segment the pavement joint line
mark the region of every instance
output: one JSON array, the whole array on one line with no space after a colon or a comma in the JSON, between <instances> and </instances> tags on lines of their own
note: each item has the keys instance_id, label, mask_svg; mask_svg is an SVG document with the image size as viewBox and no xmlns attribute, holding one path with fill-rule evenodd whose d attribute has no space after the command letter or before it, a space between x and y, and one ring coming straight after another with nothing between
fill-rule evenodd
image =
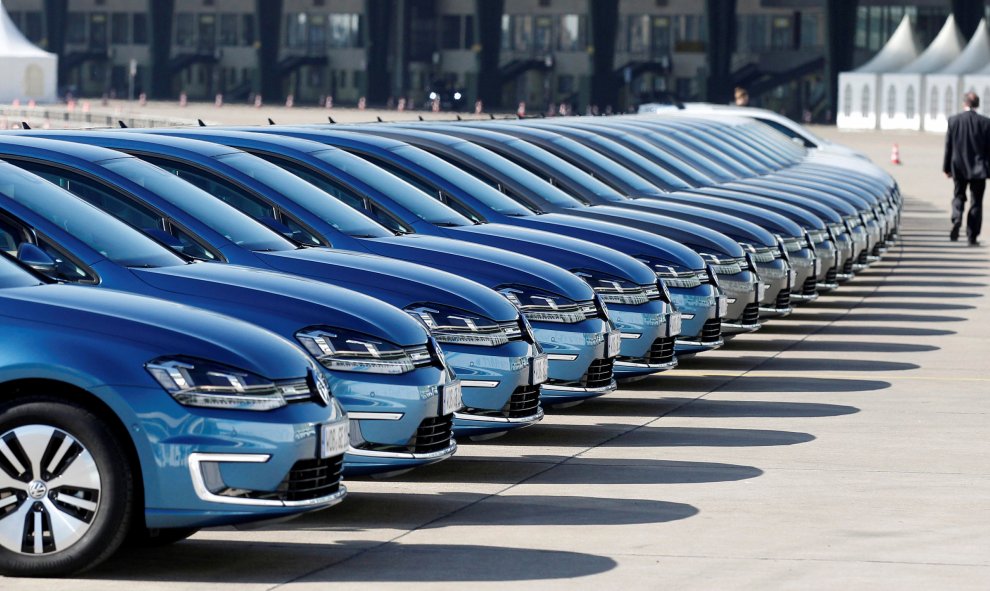
<instances>
[{"instance_id":1,"label":"pavement joint line","mask_svg":"<svg viewBox=\"0 0 990 591\"><path fill-rule=\"evenodd\" d=\"M773 355L757 363L754 367L735 375L706 392L677 405L639 425L632 426L628 429L556 462L551 462L546 468L490 494L484 495L473 501L442 515L436 517L380 543L367 547L339 560L326 564L267 588L267 591L272 591L320 572L343 564L388 545L397 542L413 533L423 529L509 491L532 480L589 452L604 446L619 438L652 425L675 412L722 389L735 381L797 346L809 338L819 333L852 312L857 306L879 290L879 285L870 289L868 294L857 299L854 306L836 316ZM878 274L881 278L885 279L892 275L898 265L894 263L886 273ZM896 247L903 255L904 247L899 241Z\"/></svg>"},{"instance_id":2,"label":"pavement joint line","mask_svg":"<svg viewBox=\"0 0 990 591\"><path fill-rule=\"evenodd\" d=\"M967 563L885 560L840 559L820 558L812 558L741 556L674 554L626 553L615 553L611 556L669 558L685 558L727 560L748 560L774 562L816 562L848 564L852 563L861 564L881 564L904 565L935 566L981 568L990 568L990 563Z\"/></svg>"}]
</instances>

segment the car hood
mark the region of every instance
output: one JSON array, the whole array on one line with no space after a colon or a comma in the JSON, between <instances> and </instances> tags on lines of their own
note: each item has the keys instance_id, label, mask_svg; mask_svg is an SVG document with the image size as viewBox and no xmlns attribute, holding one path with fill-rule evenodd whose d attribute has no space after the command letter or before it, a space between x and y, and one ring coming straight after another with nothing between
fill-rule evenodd
<instances>
[{"instance_id":1,"label":"car hood","mask_svg":"<svg viewBox=\"0 0 990 591\"><path fill-rule=\"evenodd\" d=\"M498 223L449 228L450 233L465 240L528 255L569 270L595 270L642 285L656 283L656 275L643 263L615 250L566 236L529 228L512 226Z\"/></svg>"},{"instance_id":2,"label":"car hood","mask_svg":"<svg viewBox=\"0 0 990 591\"><path fill-rule=\"evenodd\" d=\"M489 287L494 287L511 284L519 284L541 289L578 301L592 299L595 293L584 281L564 269L530 257L489 247L447 238L419 235L406 235L365 240L364 244L371 251L380 255L430 266L463 276Z\"/></svg>"},{"instance_id":3,"label":"car hood","mask_svg":"<svg viewBox=\"0 0 990 591\"><path fill-rule=\"evenodd\" d=\"M518 310L500 294L474 281L450 273L400 260L370 254L319 248L307 248L298 250L266 253L258 253L261 259L272 268L291 274L300 275L377 298L401 308L418 303L433 303L451 306L501 322L518 319Z\"/></svg>"},{"instance_id":4,"label":"car hood","mask_svg":"<svg viewBox=\"0 0 990 591\"><path fill-rule=\"evenodd\" d=\"M651 212L632 210L626 208L609 205L595 205L597 206L576 208L566 211L570 215L576 215L636 228L674 240L697 251L729 256L734 258L743 257L745 253L736 240L728 236L713 224L710 228L673 217Z\"/></svg>"},{"instance_id":5,"label":"car hood","mask_svg":"<svg viewBox=\"0 0 990 591\"><path fill-rule=\"evenodd\" d=\"M95 334L101 343L112 341L124 342L138 349L145 349L149 361L160 355L182 355L207 359L257 373L272 380L304 377L311 366L307 356L292 343L262 328L216 313L158 299L104 289L66 285L44 285L30 287L6 289L0 292L0 316L30 321L35 327L50 327L55 344L73 332Z\"/></svg>"},{"instance_id":6,"label":"car hood","mask_svg":"<svg viewBox=\"0 0 990 591\"><path fill-rule=\"evenodd\" d=\"M426 330L406 313L384 302L353 291L327 285L317 281L269 271L216 263L201 263L180 266L131 270L140 280L160 291L159 296L184 303L224 313L262 326L285 336L290 336L303 327L320 325L353 330L403 346L420 345L427 341Z\"/></svg>"},{"instance_id":7,"label":"car hood","mask_svg":"<svg viewBox=\"0 0 990 591\"><path fill-rule=\"evenodd\" d=\"M777 243L773 234L792 236L802 234L802 227L793 221L777 213L740 203L733 204L725 199L722 208L708 207L703 199L698 199L696 204L688 204L676 201L653 198L648 198L625 202L620 206L653 211L697 224L711 224L713 228L741 242L749 243L755 245L773 246Z\"/></svg>"},{"instance_id":8,"label":"car hood","mask_svg":"<svg viewBox=\"0 0 990 591\"><path fill-rule=\"evenodd\" d=\"M565 214L542 214L544 215L512 218L518 225L562 234L618 250L633 257L644 255L653 257L691 269L705 268L705 263L698 253L679 242L642 230L600 220L586 218Z\"/></svg>"},{"instance_id":9,"label":"car hood","mask_svg":"<svg viewBox=\"0 0 990 591\"><path fill-rule=\"evenodd\" d=\"M840 200L828 200L828 202L820 202L811 197L767 186L754 185L750 186L745 185L737 186L727 184L718 186L691 190L686 192L722 197L731 199L740 198L747 199L752 198L767 199L772 202L783 203L803 208L822 218L825 223L835 223L841 221L842 216L854 213L854 209Z\"/></svg>"}]
</instances>

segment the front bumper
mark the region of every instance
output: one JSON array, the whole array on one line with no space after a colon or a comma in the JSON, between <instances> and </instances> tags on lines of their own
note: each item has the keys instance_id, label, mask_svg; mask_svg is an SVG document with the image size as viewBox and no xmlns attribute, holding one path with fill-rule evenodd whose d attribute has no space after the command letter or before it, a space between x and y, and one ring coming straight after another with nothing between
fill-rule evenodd
<instances>
[{"instance_id":1,"label":"front bumper","mask_svg":"<svg viewBox=\"0 0 990 591\"><path fill-rule=\"evenodd\" d=\"M711 285L704 285L694 288L669 288L673 302L681 313L682 323L681 333L675 342L675 352L677 356L691 355L718 348L724 344L721 331L723 313L727 307L724 295L719 295Z\"/></svg>"},{"instance_id":2,"label":"front bumper","mask_svg":"<svg viewBox=\"0 0 990 591\"><path fill-rule=\"evenodd\" d=\"M609 306L609 317L622 334L621 348L614 365L614 374L618 379L647 375L670 369L678 365L674 351L674 342L680 330L680 314L671 311L669 306L662 301L654 300L642 305L630 306L613 304Z\"/></svg>"},{"instance_id":3,"label":"front bumper","mask_svg":"<svg viewBox=\"0 0 990 591\"><path fill-rule=\"evenodd\" d=\"M608 332L612 330L604 320L596 318L573 324L564 324L541 322L531 322L534 334L549 359L549 380L541 386L541 398L545 405L565 404L603 395L616 389L613 371L614 358L606 355Z\"/></svg>"}]
</instances>

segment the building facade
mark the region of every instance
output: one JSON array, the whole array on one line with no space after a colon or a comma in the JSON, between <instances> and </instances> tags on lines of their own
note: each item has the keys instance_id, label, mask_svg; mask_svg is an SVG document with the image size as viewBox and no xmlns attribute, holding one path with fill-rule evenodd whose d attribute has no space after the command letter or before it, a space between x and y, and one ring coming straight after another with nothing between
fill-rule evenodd
<instances>
[{"instance_id":1,"label":"building facade","mask_svg":"<svg viewBox=\"0 0 990 591\"><path fill-rule=\"evenodd\" d=\"M555 111L624 110L652 100L726 100L724 88L746 87L757 103L796 116L829 117L832 110L827 90L828 5L841 0L88 0L5 0L4 6L29 39L60 54L60 89L76 96L139 96L210 100L282 102L289 96L297 104L356 104L363 98L370 104L397 105L469 109L481 98L486 108L516 109L523 103L528 112ZM949 0L922 0L907 4L886 0L853 0L854 62L863 61L881 46L905 12L914 16L921 34L932 36L952 8ZM721 86L721 97L711 89L713 76Z\"/></svg>"}]
</instances>

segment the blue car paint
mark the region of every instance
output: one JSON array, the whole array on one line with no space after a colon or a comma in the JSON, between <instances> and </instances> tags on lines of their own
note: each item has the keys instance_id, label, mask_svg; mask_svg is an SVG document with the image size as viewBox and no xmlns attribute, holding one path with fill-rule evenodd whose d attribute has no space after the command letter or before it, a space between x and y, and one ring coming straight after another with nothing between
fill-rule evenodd
<instances>
[{"instance_id":1,"label":"blue car paint","mask_svg":"<svg viewBox=\"0 0 990 591\"><path fill-rule=\"evenodd\" d=\"M454 414L454 436L482 436L536 424L543 416L538 403L539 386L532 383L532 363L538 347L521 321L518 310L503 296L475 282L429 267L363 253L324 248L301 248L274 235L263 250L252 250L237 243L236 236L226 235L216 228L232 228L231 219L239 219L241 224L256 225L255 221L228 204L219 202L203 208L202 200L213 201L209 194L196 191L153 191L146 187L136 187L114 171L100 170L98 162L93 169L106 181L127 191L123 197L151 209L164 220L146 218L158 228L177 224L223 255L230 264L274 270L306 277L377 298L403 309L413 306L449 306L495 323L515 326L518 335L495 347L445 343L441 344L448 363L463 382L465 410ZM174 137L159 137L136 134L85 132L46 132L30 134L34 137L66 140L118 150L141 157L169 158L171 163L156 162L167 167L182 163L191 165L202 175L233 184L224 190L246 192L244 200L256 194L284 202L277 189L231 166L229 159L220 160L216 158L242 152L207 142ZM257 161L301 184L295 176L245 153L244 158ZM168 167L169 171L193 183L197 180ZM319 200L331 198L306 184ZM346 213L367 219L341 204ZM368 219L368 226L378 226Z\"/></svg>"},{"instance_id":2,"label":"blue car paint","mask_svg":"<svg viewBox=\"0 0 990 591\"><path fill-rule=\"evenodd\" d=\"M540 216L540 220L502 215L474 200L478 192L490 190L475 179L471 188L463 183L473 178L432 155L402 142L366 134L306 128L271 127L256 129L262 132L302 138L352 151L370 159L377 165L388 163L390 172L417 176L418 182L441 188L459 199L470 200L474 211L484 211L484 219L493 223L474 224L456 212L442 206L451 222L441 225L424 220L419 212L426 202L431 208L440 205L430 197L425 203L422 195L406 193L400 195L378 194L375 202L384 204L387 210L418 231L487 244L501 248L522 250L551 260L558 265L577 270L588 267L588 258L600 270L601 260L615 260L615 270L605 272L641 285L656 277L642 266L628 267L628 256L612 250L619 244L629 252L653 256L662 251L665 261L690 269L705 268L697 254L680 244L641 232L595 221L551 215ZM719 334L702 340L702 325L717 318L717 292L710 286L704 285L686 290L672 289L671 294L685 315L677 347L678 354L695 353L721 345ZM638 307L608 304L614 319L624 326L623 331L646 333L636 328L654 324L650 316L637 320ZM622 356L635 360L641 357L645 339L623 339ZM616 366L617 374L630 377L644 373L635 361L627 363L620 361ZM414 158L395 152L394 148L404 148L415 154ZM547 225L533 224L532 221L546 221ZM657 243L662 243L664 250L656 249Z\"/></svg>"},{"instance_id":3,"label":"blue car paint","mask_svg":"<svg viewBox=\"0 0 990 591\"><path fill-rule=\"evenodd\" d=\"M497 245L510 250L495 250L483 243L473 244L459 240L460 235L438 231L434 236L416 234L383 238L366 238L347 235L329 222L341 206L353 212L350 207L330 200L323 203L300 203L269 188L258 187L258 191L270 201L314 230L327 242L337 247L363 249L443 268L493 287L514 283L523 283L558 293L564 288L571 299L594 297L589 287L575 276L524 255L512 254L517 244L503 243ZM543 397L553 404L566 403L610 390L613 386L591 388L585 393L572 384L582 379L592 361L602 359L603 351L598 338L586 330L584 323L571 326L547 322L532 321L535 335L550 358L550 381L541 388ZM346 185L349 189L381 199L386 197L355 176L356 171L335 169L313 154L332 151L346 161L379 175L385 174L356 157L321 144L293 138L246 132L205 129L201 130L162 130L160 134L209 139L260 154L278 153L279 157L309 166L313 174ZM664 305L652 301L645 312L638 310L627 317L617 313L614 320L621 330L635 321L638 326L651 321L655 331L665 330ZM599 249L597 258L584 257L571 253L571 261L579 260L614 273L623 271L626 260L606 249ZM638 279L653 278L652 274L644 268ZM562 261L551 256L543 256L550 263L559 265ZM656 368L635 368L639 373L652 373ZM417 193L413 187L408 187L406 193ZM506 231L510 238L520 234ZM417 218L421 223L416 229L427 225ZM638 270L640 263L632 262Z\"/></svg>"},{"instance_id":4,"label":"blue car paint","mask_svg":"<svg viewBox=\"0 0 990 591\"><path fill-rule=\"evenodd\" d=\"M284 274L230 265L191 263L118 220L43 179L3 162L0 171L10 184L15 179L31 187L31 197L0 192L0 211L9 219L5 222L26 228L32 244L40 236L75 268L84 269L94 277L83 279L80 284L154 296L230 315L263 327L294 341L299 330L314 326L327 326L356 332L404 348L435 346L423 327L404 312L380 301L351 291ZM324 370L334 394L347 411L403 413L399 420L357 421L352 424L352 449L348 452L345 467L350 474L400 470L439 461L453 454L457 444L451 437L442 448L419 453L377 453L365 449L367 441L383 446L405 446L423 422L447 421L441 416L442 388L451 386L452 378L439 353L431 353L432 363L399 375ZM0 158L10 159L12 152L24 157L73 161L64 151L85 149L104 157L105 150L50 140L21 140L19 145L6 141L0 142ZM105 243L110 239L141 249L141 257L128 263L119 262L104 250L96 250L90 243L101 240ZM99 228L100 233L81 238L65 227ZM39 199L43 199L47 212L35 211ZM50 215L65 216L64 224L51 221Z\"/></svg>"},{"instance_id":5,"label":"blue car paint","mask_svg":"<svg viewBox=\"0 0 990 591\"><path fill-rule=\"evenodd\" d=\"M87 406L108 408L137 459L144 506L139 508L146 528L208 527L283 517L331 506L343 499L346 488L332 489L327 481L327 495L292 502L276 491L297 462L317 460L317 430L320 425L346 422L347 417L332 398L327 405L307 400L269 411L223 410L183 406L167 393L144 368L148 362L164 356L181 355L216 362L274 380L302 380L317 367L298 347L269 331L226 316L149 297L78 286L52 284L23 270L0 255L0 325L5 337L0 343L0 397L10 401L20 395L11 386L31 380L41 392L22 387L26 394L59 392ZM235 470L232 462L218 462L223 486L272 495L268 501L207 497L196 490L189 460L191 454L219 454L232 461L251 453L268 457L264 464L252 463L253 471ZM340 461L339 456L325 460L330 464Z\"/></svg>"}]
</instances>

